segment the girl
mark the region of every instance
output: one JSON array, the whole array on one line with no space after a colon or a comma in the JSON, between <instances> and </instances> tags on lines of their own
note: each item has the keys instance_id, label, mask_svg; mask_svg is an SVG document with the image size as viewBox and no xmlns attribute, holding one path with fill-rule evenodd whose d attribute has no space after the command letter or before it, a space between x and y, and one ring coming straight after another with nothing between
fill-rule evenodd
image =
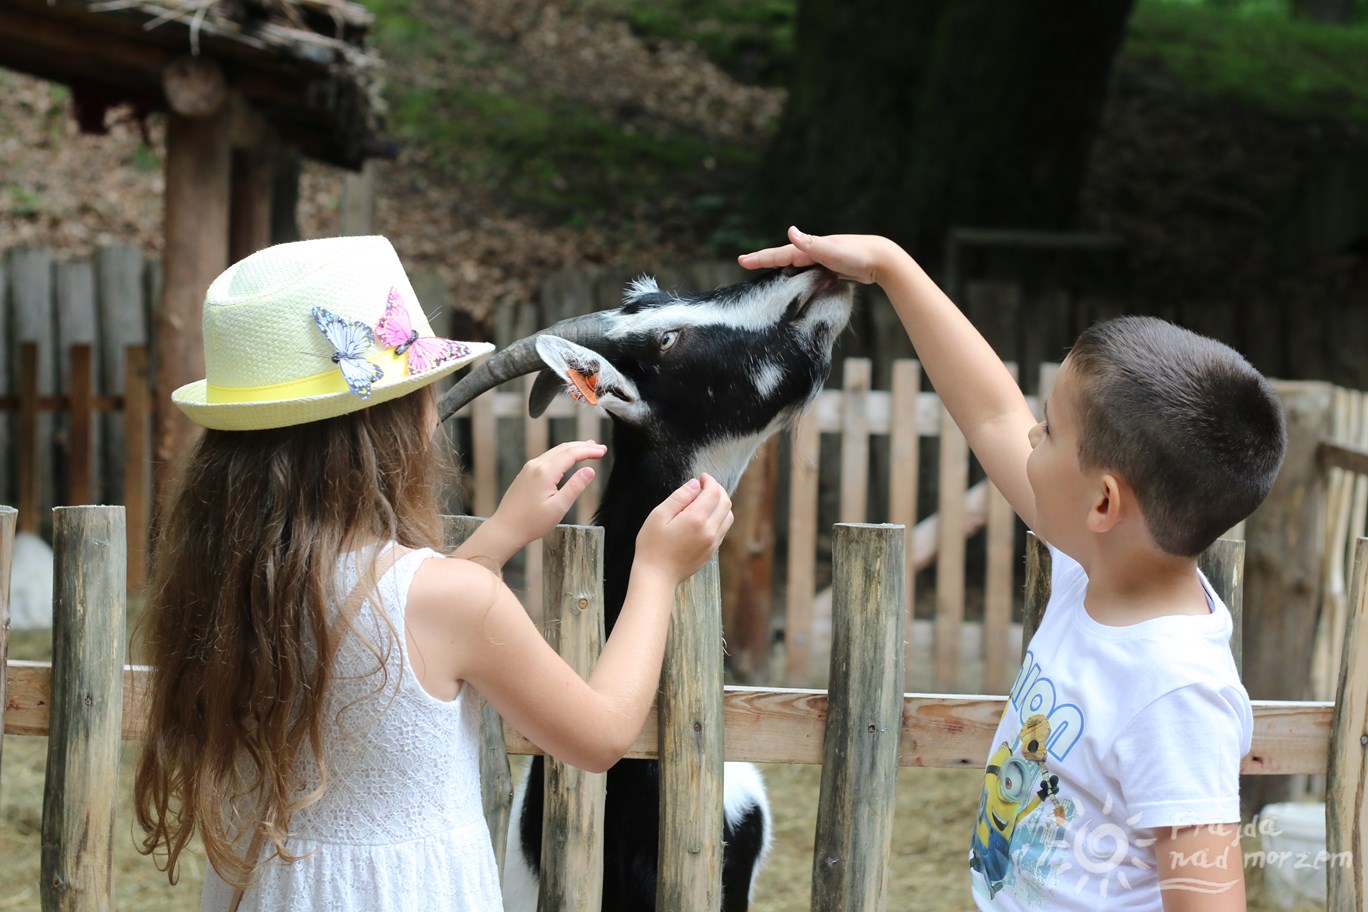
<instances>
[{"instance_id":1,"label":"girl","mask_svg":"<svg viewBox=\"0 0 1368 912\"><path fill-rule=\"evenodd\" d=\"M498 909L501 905L478 779L479 697L547 753L594 772L615 764L639 733L656 690L675 587L708 560L732 522L728 496L710 476L691 481L657 507L640 532L626 606L590 678L584 682L550 649L496 571L509 556L555 527L595 474L587 466L558 484L575 462L602 457L606 448L589 440L563 444L527 464L492 517L450 558L438 554L434 382L493 347L434 338L395 252L383 237L311 240L265 249L228 268L209 288L204 305L205 380L177 389L172 400L206 431L189 457L166 510L147 601L153 706L134 785L143 852L157 853L174 883L180 853L198 830L211 863L200 908L293 910Z\"/></svg>"}]
</instances>

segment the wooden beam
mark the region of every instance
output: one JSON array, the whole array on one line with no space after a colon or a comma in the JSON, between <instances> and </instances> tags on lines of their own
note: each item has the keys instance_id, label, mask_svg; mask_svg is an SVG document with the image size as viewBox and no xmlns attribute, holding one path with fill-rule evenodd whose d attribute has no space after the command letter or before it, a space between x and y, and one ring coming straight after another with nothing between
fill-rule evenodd
<instances>
[{"instance_id":1,"label":"wooden beam","mask_svg":"<svg viewBox=\"0 0 1368 912\"><path fill-rule=\"evenodd\" d=\"M1326 467L1337 468L1361 474L1368 474L1368 450L1349 444L1326 439L1320 442L1318 453L1320 463Z\"/></svg>"},{"instance_id":2,"label":"wooden beam","mask_svg":"<svg viewBox=\"0 0 1368 912\"><path fill-rule=\"evenodd\" d=\"M825 690L726 686L723 698L726 759L734 762L822 764L825 720L829 696ZM899 756L900 766L981 770L1008 698L999 696L905 693ZM1334 704L1327 701L1254 701L1253 708L1255 727L1251 752L1242 760L1242 772L1251 775L1318 774L1326 773ZM51 665L10 659L7 670L7 701L3 711L5 735L47 736L51 703ZM144 738L150 703L150 669L145 666L125 667L122 738L129 740ZM654 708L626 757L649 759L659 758L657 714ZM534 755L542 752L522 735L509 728L504 735L509 754Z\"/></svg>"},{"instance_id":3,"label":"wooden beam","mask_svg":"<svg viewBox=\"0 0 1368 912\"><path fill-rule=\"evenodd\" d=\"M170 404L171 393L180 386L205 377L201 318L204 295L211 281L228 266L228 241L230 174L230 117L223 109L216 115L194 119L170 115L167 130L163 293L156 323L157 356L154 400L157 407L154 455L154 485L158 502L164 494L161 470L186 449L193 434L192 422Z\"/></svg>"},{"instance_id":4,"label":"wooden beam","mask_svg":"<svg viewBox=\"0 0 1368 912\"><path fill-rule=\"evenodd\" d=\"M222 68L213 59L186 54L169 61L161 74L162 89L172 113L191 118L208 117L221 110L228 98L228 89Z\"/></svg>"}]
</instances>

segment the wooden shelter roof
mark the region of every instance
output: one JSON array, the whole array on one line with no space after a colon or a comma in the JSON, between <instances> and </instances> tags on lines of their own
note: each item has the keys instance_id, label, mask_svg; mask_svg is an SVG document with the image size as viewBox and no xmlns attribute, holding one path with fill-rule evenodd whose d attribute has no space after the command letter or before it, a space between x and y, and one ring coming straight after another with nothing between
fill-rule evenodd
<instances>
[{"instance_id":1,"label":"wooden shelter roof","mask_svg":"<svg viewBox=\"0 0 1368 912\"><path fill-rule=\"evenodd\" d=\"M216 64L224 86L307 157L355 169L368 157L392 153L379 134L384 118L378 53L365 45L374 19L364 7L342 0L5 0L0 6L0 65L70 86L83 128L100 133L106 108L129 102L139 111L168 109L164 77L171 63Z\"/></svg>"}]
</instances>

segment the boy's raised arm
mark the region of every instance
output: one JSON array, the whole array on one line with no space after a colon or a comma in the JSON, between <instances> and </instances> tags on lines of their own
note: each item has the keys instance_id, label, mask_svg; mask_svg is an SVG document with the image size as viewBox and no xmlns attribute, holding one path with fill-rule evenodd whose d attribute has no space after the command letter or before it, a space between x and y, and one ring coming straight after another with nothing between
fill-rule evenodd
<instances>
[{"instance_id":1,"label":"boy's raised arm","mask_svg":"<svg viewBox=\"0 0 1368 912\"><path fill-rule=\"evenodd\" d=\"M1030 451L1029 430L1037 423L1016 383L996 353L965 316L906 252L887 238L861 235L810 236L790 227L791 244L741 256L738 261L746 269L819 264L857 282L879 284L890 299L918 355L925 372L989 476L1029 527L1034 519L1035 502L1025 470Z\"/></svg>"}]
</instances>

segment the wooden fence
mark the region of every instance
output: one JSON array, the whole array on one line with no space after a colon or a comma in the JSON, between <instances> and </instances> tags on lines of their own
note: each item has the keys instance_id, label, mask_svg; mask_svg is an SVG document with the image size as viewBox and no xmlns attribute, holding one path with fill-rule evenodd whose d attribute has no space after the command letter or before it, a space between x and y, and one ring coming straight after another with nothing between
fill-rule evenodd
<instances>
[{"instance_id":1,"label":"wooden fence","mask_svg":"<svg viewBox=\"0 0 1368 912\"><path fill-rule=\"evenodd\" d=\"M829 690L722 687L717 576L710 565L681 587L671 628L660 702L627 756L659 758L662 766L661 910L715 908L720 889L722 762L823 763L812 881L813 909L881 910L894 804L891 797L898 766L980 769L1007 698L904 692L902 650L904 528L842 523L834 534L835 615ZM143 736L147 709L147 668L123 665L125 599L122 507L59 508L53 522L58 565L53 663L7 662L3 698L5 735L49 735L42 836L42 893L44 910L114 909L110 872L115 792L111 778L121 740ZM1253 748L1242 764L1244 774L1328 774L1328 844L1330 856L1359 851L1366 822L1364 745L1368 740L1368 540L1357 545L1337 695L1335 702L1255 702ZM558 631L558 648L583 670L599 645L602 605L598 530L562 526L545 544L546 605ZM568 908L571 891L594 879L601 851L602 781L553 768L548 771L548 831L574 832L576 839L544 841L543 908ZM501 744L509 753L536 753L529 741L489 720L484 781L495 846L501 848L511 788ZM1215 588L1238 614L1241 543L1221 542L1203 560ZM1331 909L1368 910L1361 858L1346 866L1329 866ZM1048 554L1028 546L1027 638L1048 596ZM0 593L5 592L17 511L0 508ZM453 543L469 533L476 521L458 520L449 527ZM9 608L0 597L0 622Z\"/></svg>"}]
</instances>

